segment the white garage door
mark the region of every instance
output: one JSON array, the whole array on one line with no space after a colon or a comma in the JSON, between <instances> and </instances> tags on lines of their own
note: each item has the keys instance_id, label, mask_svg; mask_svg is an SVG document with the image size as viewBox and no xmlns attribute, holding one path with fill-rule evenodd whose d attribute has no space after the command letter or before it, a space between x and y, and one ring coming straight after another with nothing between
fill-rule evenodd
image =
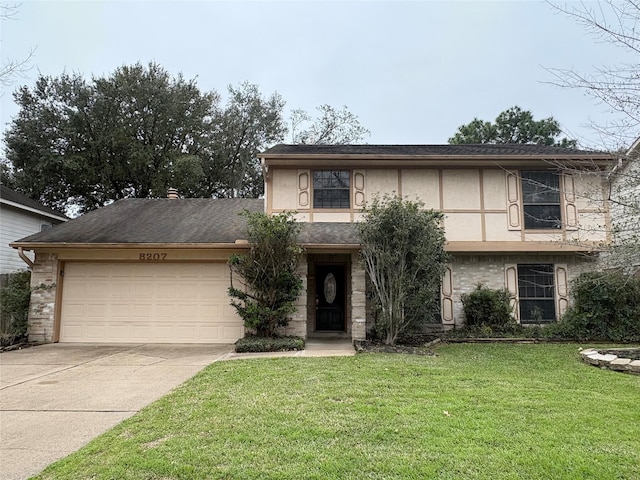
<instances>
[{"instance_id":1,"label":"white garage door","mask_svg":"<svg viewBox=\"0 0 640 480\"><path fill-rule=\"evenodd\" d=\"M229 283L229 272L226 263L83 263L68 262L64 268L60 337L61 342L162 343L223 343L234 342L243 336L244 330L241 320L230 305L227 290Z\"/></svg>"}]
</instances>

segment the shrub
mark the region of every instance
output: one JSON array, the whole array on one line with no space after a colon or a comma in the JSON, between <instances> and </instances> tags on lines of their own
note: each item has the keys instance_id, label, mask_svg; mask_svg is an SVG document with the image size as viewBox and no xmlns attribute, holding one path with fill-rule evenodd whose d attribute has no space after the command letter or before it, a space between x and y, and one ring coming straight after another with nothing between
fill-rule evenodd
<instances>
[{"instance_id":1,"label":"shrub","mask_svg":"<svg viewBox=\"0 0 640 480\"><path fill-rule=\"evenodd\" d=\"M370 296L375 314L374 330L384 343L394 345L400 336L415 330L430 322L439 311L439 295L442 277L446 267L447 256L444 250L445 237L441 222L443 218L442 213L423 209L423 204L404 200L399 197L385 196L381 199L375 199L364 211L364 220L358 223L358 235L361 245L361 260L367 275Z\"/></svg>"},{"instance_id":2,"label":"shrub","mask_svg":"<svg viewBox=\"0 0 640 480\"><path fill-rule=\"evenodd\" d=\"M296 272L301 251L297 243L300 226L294 219L292 213L286 212L270 216L260 212L250 212L246 211L242 214L248 218L248 239L252 248L247 255L232 255L229 260L229 266L232 272L231 283L228 293L232 299L231 303L243 320L246 327L254 331L260 336L269 337L275 335L275 330L288 324L288 316L295 311L294 303L302 289L302 280ZM241 277L241 288L236 288L233 283L233 273Z\"/></svg>"},{"instance_id":3,"label":"shrub","mask_svg":"<svg viewBox=\"0 0 640 480\"><path fill-rule=\"evenodd\" d=\"M25 336L27 332L27 323L31 292L30 283L30 279L31 275L29 271L23 271L10 274L7 286L0 288L1 319L2 329L2 344L11 344Z\"/></svg>"},{"instance_id":4,"label":"shrub","mask_svg":"<svg viewBox=\"0 0 640 480\"><path fill-rule=\"evenodd\" d=\"M508 329L518 325L512 315L513 309L511 305L511 295L507 289L491 289L486 287L479 283L474 290L461 296L465 320L466 327L488 327L492 330Z\"/></svg>"},{"instance_id":5,"label":"shrub","mask_svg":"<svg viewBox=\"0 0 640 480\"><path fill-rule=\"evenodd\" d=\"M271 337L264 337L249 335L235 342L235 351L239 353L256 352L269 352L294 351L303 350L305 347L305 342L303 338L293 336Z\"/></svg>"},{"instance_id":6,"label":"shrub","mask_svg":"<svg viewBox=\"0 0 640 480\"><path fill-rule=\"evenodd\" d=\"M573 304L563 316L559 323L550 325L545 329L546 335L553 338L568 338L580 340L626 341L633 342L640 341L640 279L628 276L622 273L589 272L582 275L572 282L572 291Z\"/></svg>"}]
</instances>

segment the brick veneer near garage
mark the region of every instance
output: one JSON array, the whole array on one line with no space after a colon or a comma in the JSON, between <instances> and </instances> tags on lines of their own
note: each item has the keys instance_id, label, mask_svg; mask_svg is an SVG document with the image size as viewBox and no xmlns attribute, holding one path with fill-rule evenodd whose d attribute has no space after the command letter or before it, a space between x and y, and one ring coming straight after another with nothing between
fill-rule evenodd
<instances>
[{"instance_id":1,"label":"brick veneer near garage","mask_svg":"<svg viewBox=\"0 0 640 480\"><path fill-rule=\"evenodd\" d=\"M31 285L32 291L29 312L29 329L28 333L30 341L41 342L51 342L57 340L54 326L56 298L58 291L58 272L59 262L56 254L48 253L37 253L32 270L31 279Z\"/></svg>"}]
</instances>

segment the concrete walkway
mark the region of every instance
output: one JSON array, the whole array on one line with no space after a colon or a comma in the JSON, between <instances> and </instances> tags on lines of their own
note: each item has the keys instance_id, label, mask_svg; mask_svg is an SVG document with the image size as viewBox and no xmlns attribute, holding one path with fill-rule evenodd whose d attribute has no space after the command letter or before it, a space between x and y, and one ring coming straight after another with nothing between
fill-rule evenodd
<instances>
[{"instance_id":1,"label":"concrete walkway","mask_svg":"<svg viewBox=\"0 0 640 480\"><path fill-rule=\"evenodd\" d=\"M224 360L289 356L326 356L353 355L355 351L348 340L312 340L307 341L307 349L299 352L235 354L232 345L118 345L50 344L0 354L0 479L7 480L25 479L38 473L51 463L77 450L94 438L172 390L213 362Z\"/></svg>"}]
</instances>

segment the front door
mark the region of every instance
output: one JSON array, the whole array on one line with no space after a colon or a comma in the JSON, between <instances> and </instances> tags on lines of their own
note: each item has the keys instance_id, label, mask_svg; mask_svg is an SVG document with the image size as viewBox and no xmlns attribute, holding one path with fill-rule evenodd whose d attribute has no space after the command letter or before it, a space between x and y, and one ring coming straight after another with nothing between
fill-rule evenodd
<instances>
[{"instance_id":1,"label":"front door","mask_svg":"<svg viewBox=\"0 0 640 480\"><path fill-rule=\"evenodd\" d=\"M316 265L316 331L345 331L345 265Z\"/></svg>"}]
</instances>

